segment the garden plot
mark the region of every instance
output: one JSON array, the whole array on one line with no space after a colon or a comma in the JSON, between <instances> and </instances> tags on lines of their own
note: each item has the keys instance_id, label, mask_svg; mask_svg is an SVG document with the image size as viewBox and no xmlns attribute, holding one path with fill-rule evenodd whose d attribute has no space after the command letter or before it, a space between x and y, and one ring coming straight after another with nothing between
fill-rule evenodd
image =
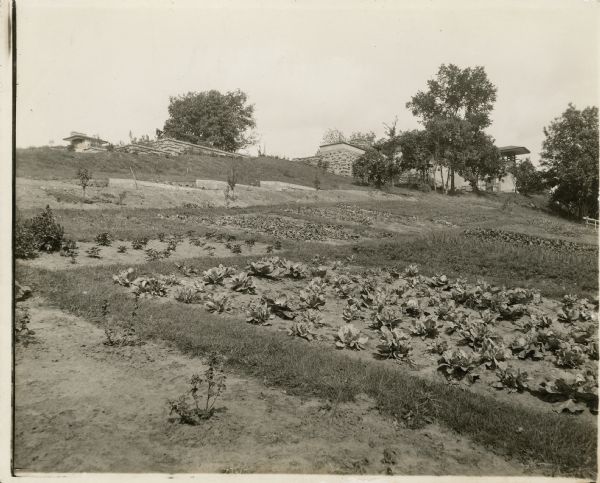
<instances>
[{"instance_id":1,"label":"garden plot","mask_svg":"<svg viewBox=\"0 0 600 483\"><path fill-rule=\"evenodd\" d=\"M106 346L104 331L82 318L48 307L45 301L35 298L24 302L31 315L30 325L35 339L28 345L18 342L15 348L15 417L14 464L17 471L75 472L260 473L348 473L391 474L524 475L532 472L523 463L491 453L469 439L434 424L418 430L397 427L391 420L374 409L374 401L364 395L353 402L341 402L335 409L324 400L289 395L277 388L266 387L260 380L227 373L227 389L216 404L221 411L200 427L171 423L167 401L187 387L191 374L204 372L206 366L200 358L182 355L178 350L156 341L134 346Z\"/></svg>"},{"instance_id":2,"label":"garden plot","mask_svg":"<svg viewBox=\"0 0 600 483\"><path fill-rule=\"evenodd\" d=\"M309 223L305 220L284 216L272 215L241 214L243 215L227 215L211 217L201 217L198 221L204 225L241 229L274 237L299 241L328 242L343 242L356 241L367 237L355 230L338 224L326 223ZM370 231L369 236L381 238L390 236L390 233Z\"/></svg>"},{"instance_id":3,"label":"garden plot","mask_svg":"<svg viewBox=\"0 0 600 483\"><path fill-rule=\"evenodd\" d=\"M415 265L403 270L373 270L360 273L340 262L327 264L317 257L312 266L272 257L251 263L246 267L216 267L201 272L181 263L172 274L153 277L139 276L133 268L114 276L114 281L132 291L135 297L154 297L179 303L202 304L206 310L243 319L248 323L269 327L333 350L343 350L363 358L377 358L384 364L397 364L426 378L443 378L450 384L462 385L476 392L493 392L497 397L550 411L589 415L597 412L597 362L598 358L597 303L567 295L560 302L542 298L533 290L500 288L483 282L473 285L459 279L452 281L443 275L428 277L420 276Z\"/></svg>"},{"instance_id":4,"label":"garden plot","mask_svg":"<svg viewBox=\"0 0 600 483\"><path fill-rule=\"evenodd\" d=\"M312 207L306 206L295 208L288 208L283 211L293 216L300 216L317 217L330 220L336 220L358 225L363 226L368 226L382 230L388 230L403 233L419 233L426 229L438 226L454 227L457 226L443 219L421 219L417 216L403 216L391 213L387 211L361 208L348 204L339 204L332 207Z\"/></svg>"},{"instance_id":5,"label":"garden plot","mask_svg":"<svg viewBox=\"0 0 600 483\"><path fill-rule=\"evenodd\" d=\"M187 238L181 237L171 237L160 240L151 240L144 238L127 241L111 240L109 235L105 233L98 235L96 242L78 242L68 241L64 243L60 252L42 253L39 257L22 261L26 265L54 270L72 269L80 267L116 264L124 264L139 265L155 260L163 259L180 260L197 257L207 257L224 258L241 255L263 255L273 251L273 246L251 240L241 241L235 240L235 236L219 234L201 239L193 236Z\"/></svg>"}]
</instances>

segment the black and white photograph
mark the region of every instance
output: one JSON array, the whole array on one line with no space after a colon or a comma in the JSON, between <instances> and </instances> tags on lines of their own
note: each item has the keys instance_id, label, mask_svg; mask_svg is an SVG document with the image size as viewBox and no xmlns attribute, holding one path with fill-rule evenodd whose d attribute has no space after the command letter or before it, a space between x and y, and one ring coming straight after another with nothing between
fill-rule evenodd
<instances>
[{"instance_id":1,"label":"black and white photograph","mask_svg":"<svg viewBox=\"0 0 600 483\"><path fill-rule=\"evenodd\" d=\"M201 481L405 481L406 477L497 478L506 481L597 481L599 145L600 2L593 0L345 0L2 0L2 16L2 190L2 344L3 481L41 481L48 478L120 481L177 478Z\"/></svg>"}]
</instances>

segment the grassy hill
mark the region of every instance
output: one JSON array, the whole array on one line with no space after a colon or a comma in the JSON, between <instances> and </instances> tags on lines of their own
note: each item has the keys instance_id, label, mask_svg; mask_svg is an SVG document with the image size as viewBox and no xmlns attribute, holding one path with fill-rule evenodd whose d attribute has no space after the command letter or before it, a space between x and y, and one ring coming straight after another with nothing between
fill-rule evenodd
<instances>
[{"instance_id":1,"label":"grassy hill","mask_svg":"<svg viewBox=\"0 0 600 483\"><path fill-rule=\"evenodd\" d=\"M118 152L90 153L78 153L46 147L18 149L16 155L16 176L37 179L74 179L79 166L89 169L95 179L114 177L131 177L130 168L134 170L136 177L141 180L158 181L188 181L192 182L196 179L226 180L232 164L236 166L238 184L257 184L259 180L288 182L312 187L318 174L321 189L365 189L351 183L351 178L326 173L319 169L301 162L290 161L269 157L260 157L241 159L217 157L202 155L185 155L171 158Z\"/></svg>"}]
</instances>

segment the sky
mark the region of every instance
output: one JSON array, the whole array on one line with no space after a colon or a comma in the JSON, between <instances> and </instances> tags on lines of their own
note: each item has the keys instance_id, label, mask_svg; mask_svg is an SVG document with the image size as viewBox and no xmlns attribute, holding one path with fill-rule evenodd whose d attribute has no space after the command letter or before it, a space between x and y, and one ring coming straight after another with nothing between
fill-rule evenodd
<instances>
[{"instance_id":1,"label":"sky","mask_svg":"<svg viewBox=\"0 0 600 483\"><path fill-rule=\"evenodd\" d=\"M380 137L397 116L400 131L419 128L418 120L406 109L406 102L433 77L442 63L453 63L461 67L483 66L498 92L489 132L499 145L521 145L530 148L532 161L538 161L545 127L572 102L579 108L599 104L599 3L592 0L365 1L211 0L197 1L21 0L17 1L17 147L60 145L72 130L97 135L113 143L128 142L130 130L134 136L151 135L165 124L170 96L213 89L223 92L239 88L247 93L250 102L255 105L256 131L267 153L288 157L313 156L326 129L337 128L348 134L354 131L374 131Z\"/></svg>"}]
</instances>

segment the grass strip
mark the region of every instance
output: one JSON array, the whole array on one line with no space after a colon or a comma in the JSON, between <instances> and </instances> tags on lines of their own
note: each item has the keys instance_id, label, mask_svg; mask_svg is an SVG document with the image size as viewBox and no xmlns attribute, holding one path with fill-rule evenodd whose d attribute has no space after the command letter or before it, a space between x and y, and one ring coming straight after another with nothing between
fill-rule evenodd
<instances>
[{"instance_id":1,"label":"grass strip","mask_svg":"<svg viewBox=\"0 0 600 483\"><path fill-rule=\"evenodd\" d=\"M148 300L141 303L135 328L142 337L170 341L184 352L196 357L215 351L226 356L228 366L237 372L255 376L298 395L310 395L338 401L350 400L364 392L375 399L381 412L401 419L408 411L420 412L460 434L467 435L474 441L508 456L550 465L562 474L589 477L596 473L596 428L574 418L538 411L518 405L506 404L490 396L474 394L440 382L424 380L400 369L387 367L378 361L359 361L333 350L324 350L322 346L291 338L283 334L243 323L240 316L221 316L209 314L202 307ZM62 309L93 320L98 320L103 300L109 299L111 314L118 320L128 319L133 302L130 294L112 283L111 277L116 267L86 268L57 272L20 267L18 269L18 279L33 287L35 291ZM156 272L166 268L165 262L144 266L149 271Z\"/></svg>"}]
</instances>

